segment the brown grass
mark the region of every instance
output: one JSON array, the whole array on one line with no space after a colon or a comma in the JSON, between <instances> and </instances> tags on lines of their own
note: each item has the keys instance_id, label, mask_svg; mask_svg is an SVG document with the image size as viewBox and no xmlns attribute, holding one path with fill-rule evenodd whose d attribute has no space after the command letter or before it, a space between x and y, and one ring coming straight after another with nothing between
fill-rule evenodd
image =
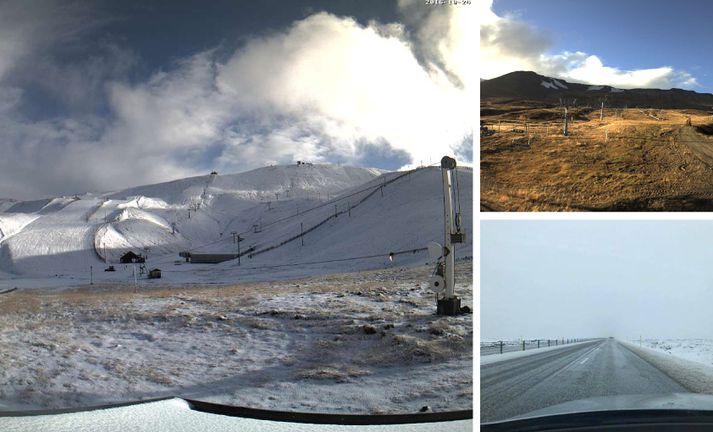
<instances>
[{"instance_id":1,"label":"brown grass","mask_svg":"<svg viewBox=\"0 0 713 432\"><path fill-rule=\"evenodd\" d=\"M699 210L713 208L713 170L685 144L677 140L678 133L690 115L694 125L713 123L713 117L704 113L676 110L648 110L628 109L621 119L605 109L605 119L599 122L599 111L593 111L582 115L583 120L570 124L570 137L561 136L561 122L549 120L525 120L526 116L538 117L537 113L548 110L541 108L530 107L517 111L517 116L508 113L482 117L485 122L497 131L499 120L501 132L481 139L481 206L487 210L526 211L628 210ZM526 121L530 135L529 145L516 145L523 140L524 134L509 132L513 128L523 129ZM656 120L645 114L649 112L662 120ZM711 140L701 135L700 140Z\"/></svg>"}]
</instances>

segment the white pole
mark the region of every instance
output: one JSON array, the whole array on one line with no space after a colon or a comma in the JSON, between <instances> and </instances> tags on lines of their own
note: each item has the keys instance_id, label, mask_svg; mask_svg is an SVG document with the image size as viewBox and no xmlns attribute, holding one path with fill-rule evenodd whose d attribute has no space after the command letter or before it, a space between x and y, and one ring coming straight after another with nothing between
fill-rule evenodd
<instances>
[{"instance_id":1,"label":"white pole","mask_svg":"<svg viewBox=\"0 0 713 432\"><path fill-rule=\"evenodd\" d=\"M563 135L566 136L568 135L568 120L567 111L567 107L564 107L564 131Z\"/></svg>"},{"instance_id":2,"label":"white pole","mask_svg":"<svg viewBox=\"0 0 713 432\"><path fill-rule=\"evenodd\" d=\"M600 121L603 121L603 109L604 103L602 100L601 104L600 115Z\"/></svg>"},{"instance_id":3,"label":"white pole","mask_svg":"<svg viewBox=\"0 0 713 432\"><path fill-rule=\"evenodd\" d=\"M455 160L451 158L445 157L442 160L442 172L444 199L444 250L449 251L445 258L444 280L445 282L445 298L454 298L454 279L455 255L451 241L451 237L453 224L452 191L451 174L451 170L455 168Z\"/></svg>"}]
</instances>

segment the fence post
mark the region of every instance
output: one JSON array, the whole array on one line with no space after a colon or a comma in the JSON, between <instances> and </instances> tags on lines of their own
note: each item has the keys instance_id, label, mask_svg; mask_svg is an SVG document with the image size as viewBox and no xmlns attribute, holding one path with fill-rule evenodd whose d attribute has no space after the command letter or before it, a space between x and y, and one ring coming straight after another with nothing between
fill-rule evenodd
<instances>
[{"instance_id":1,"label":"fence post","mask_svg":"<svg viewBox=\"0 0 713 432\"><path fill-rule=\"evenodd\" d=\"M500 354L504 353L503 352L503 341L501 341L499 342L500 350Z\"/></svg>"},{"instance_id":2,"label":"fence post","mask_svg":"<svg viewBox=\"0 0 713 432\"><path fill-rule=\"evenodd\" d=\"M525 341L523 338L522 343L522 350L525 351Z\"/></svg>"},{"instance_id":3,"label":"fence post","mask_svg":"<svg viewBox=\"0 0 713 432\"><path fill-rule=\"evenodd\" d=\"M549 339L547 340L548 346L548 347L552 346L550 344L550 340Z\"/></svg>"},{"instance_id":4,"label":"fence post","mask_svg":"<svg viewBox=\"0 0 713 432\"><path fill-rule=\"evenodd\" d=\"M537 343L537 347L539 350L540 346L540 341L538 338Z\"/></svg>"}]
</instances>

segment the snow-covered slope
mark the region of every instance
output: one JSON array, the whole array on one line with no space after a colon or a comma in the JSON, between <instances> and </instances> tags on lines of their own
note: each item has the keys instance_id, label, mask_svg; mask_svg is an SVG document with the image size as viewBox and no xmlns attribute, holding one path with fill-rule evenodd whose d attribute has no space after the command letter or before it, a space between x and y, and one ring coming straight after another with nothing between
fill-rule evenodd
<instances>
[{"instance_id":1,"label":"snow-covered slope","mask_svg":"<svg viewBox=\"0 0 713 432\"><path fill-rule=\"evenodd\" d=\"M3 273L11 273L14 285L18 278L64 277L81 283L88 278L89 266L93 266L95 281L117 282L129 280L125 266L119 266L114 273L98 272L106 265L118 263L119 257L129 250L149 255L147 266L163 268L163 281L179 283L227 283L243 278L252 278L279 270L302 274L375 268L385 265L423 263L429 259L422 249L430 240L442 241L442 191L440 168L423 168L408 172L388 172L361 168L303 164L288 166L271 166L239 174L196 177L109 193L15 203L0 216L0 286L9 284ZM189 264L178 267L179 252L204 253L234 253L238 250L232 233L240 234L241 264L231 261L216 265ZM472 169L458 168L463 227L470 233L472 225ZM459 256L472 255L470 242L459 247ZM400 252L392 262L388 258L388 252Z\"/></svg>"},{"instance_id":2,"label":"snow-covered slope","mask_svg":"<svg viewBox=\"0 0 713 432\"><path fill-rule=\"evenodd\" d=\"M182 179L170 182L133 188L111 194L107 197L124 199L141 196L145 197L158 198L170 204L187 204L198 199L207 199L226 194L243 199L254 200L272 200L289 197L317 197L324 194L334 194L347 188L364 183L383 173L381 170L327 165L302 165L297 165L265 167L242 173L225 175L209 175ZM276 193L282 196L276 198Z\"/></svg>"},{"instance_id":3,"label":"snow-covered slope","mask_svg":"<svg viewBox=\"0 0 713 432\"><path fill-rule=\"evenodd\" d=\"M8 209L14 205L15 205L17 201L13 199L4 198L0 198L0 212L2 212Z\"/></svg>"}]
</instances>

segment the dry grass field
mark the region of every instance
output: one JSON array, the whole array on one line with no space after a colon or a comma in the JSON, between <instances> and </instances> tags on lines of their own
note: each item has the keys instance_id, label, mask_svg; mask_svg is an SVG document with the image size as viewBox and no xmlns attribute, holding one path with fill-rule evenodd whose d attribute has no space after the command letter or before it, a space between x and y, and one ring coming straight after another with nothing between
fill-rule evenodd
<instances>
[{"instance_id":1,"label":"dry grass field","mask_svg":"<svg viewBox=\"0 0 713 432\"><path fill-rule=\"evenodd\" d=\"M481 210L490 211L692 211L713 210L713 137L708 136L713 118L708 112L690 110L605 109L602 121L598 109L576 108L568 110L573 118L569 125L569 136L563 136L562 108L543 108L527 102L495 103L482 102L481 119L489 132L481 133ZM692 126L686 126L690 117Z\"/></svg>"}]
</instances>

